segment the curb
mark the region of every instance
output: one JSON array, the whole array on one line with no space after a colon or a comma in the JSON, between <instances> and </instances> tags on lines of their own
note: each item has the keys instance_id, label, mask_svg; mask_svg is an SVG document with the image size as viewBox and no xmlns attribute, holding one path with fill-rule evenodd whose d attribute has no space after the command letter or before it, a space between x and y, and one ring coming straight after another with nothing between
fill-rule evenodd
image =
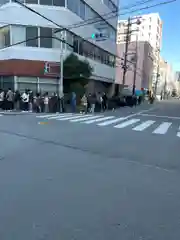
<instances>
[{"instance_id":1,"label":"curb","mask_svg":"<svg viewBox=\"0 0 180 240\"><path fill-rule=\"evenodd\" d=\"M24 112L0 112L0 115L30 115L35 113L31 113L27 112L28 113Z\"/></svg>"}]
</instances>

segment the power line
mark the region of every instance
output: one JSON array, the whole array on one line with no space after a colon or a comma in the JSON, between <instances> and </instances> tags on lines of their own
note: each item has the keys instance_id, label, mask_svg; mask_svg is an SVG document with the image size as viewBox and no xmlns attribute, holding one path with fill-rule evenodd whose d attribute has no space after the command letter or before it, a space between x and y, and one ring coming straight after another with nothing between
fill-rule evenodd
<instances>
[{"instance_id":1,"label":"power line","mask_svg":"<svg viewBox=\"0 0 180 240\"><path fill-rule=\"evenodd\" d=\"M117 14L113 16L111 16L105 19L108 20L114 18L118 16L121 16L134 13L138 11L146 10L151 8L159 6L164 5L171 3L176 2L176 0L169 0L171 1L167 1L163 2L148 6L145 7L132 10L125 13ZM84 26L88 25L90 24L88 23L87 23L80 25L80 24L76 26L72 27L72 29L78 28ZM91 24L100 22L103 20L99 20L97 21L96 21L92 23L90 23Z\"/></svg>"},{"instance_id":2,"label":"power line","mask_svg":"<svg viewBox=\"0 0 180 240\"><path fill-rule=\"evenodd\" d=\"M87 23L89 22L89 24L93 24L94 21L98 20L103 21L99 19L101 18L100 17L96 17L94 18L90 18L86 20L81 20L81 21L71 25L66 26L66 28L72 28L85 23L87 22ZM123 7L121 7L121 11L123 10L127 10L137 6L142 5L149 2L153 1L155 0L149 0L143 1L145 0L141 1L143 0L139 1L138 1L133 4L130 4ZM103 17L107 16L111 14L118 13L119 11L120 10L115 10L108 13L106 13L102 15L100 16ZM21 5L21 6L25 7L27 6L23 4L17 0L14 0L15 3L16 1L16 3ZM7 24L11 25L9 23L5 22L0 22L3 24ZM50 21L52 20L46 17L46 20ZM90 22L89 21L93 21L92 23ZM17 24L12 24L15 25L19 25ZM34 10L35 12L33 13L36 13L36 11ZM2 11L4 11L3 8ZM118 15L114 16L115 17Z\"/></svg>"},{"instance_id":3,"label":"power line","mask_svg":"<svg viewBox=\"0 0 180 240\"><path fill-rule=\"evenodd\" d=\"M61 26L45 16L39 13L27 6L17 0L13 0L25 8L31 11L40 16L48 21L49 21L57 26L59 26L59 29L60 27L62 31L62 27L63 26ZM155 7L162 5L168 4L177 1L175 0L170 0L168 1L163 2L156 4L152 5L137 9L130 11L129 13L131 13L141 10L143 10ZM29 39L22 41L18 42L8 46L9 47L21 44L23 43L37 38L36 36L35 38ZM75 27L71 27L73 28L71 29L76 28L87 25L91 24L93 23L86 23L86 24L77 26ZM67 41L59 39L61 41L68 44L69 46L69 43ZM72 30L66 27L63 28L63 29L68 31L70 30ZM128 13L124 13L122 14L118 14L120 15L124 15ZM51 37L52 39L52 36L46 36L46 38ZM153 1L151 0L146 0L149 1ZM108 19L112 18L112 16L109 18ZM113 17L115 17L114 15ZM99 22L98 20L97 22Z\"/></svg>"},{"instance_id":4,"label":"power line","mask_svg":"<svg viewBox=\"0 0 180 240\"><path fill-rule=\"evenodd\" d=\"M103 21L100 18L100 17L95 17L97 18L90 18L86 20L81 21L72 25L68 25L67 28L75 28L81 26L81 25L86 23L88 24L92 24L97 22L95 21ZM138 1L133 4L130 4L126 6L121 8L120 11L125 10L127 10L137 6L145 4L149 2L153 1L155 0L149 0L143 1L145 0L141 1L143 0L139 1ZM117 17L119 14L119 10L117 11L112 11L108 13L101 15L101 17L104 17L108 17L108 15L115 14L115 15L110 17L114 18L112 17ZM106 20L106 19L107 18L103 19Z\"/></svg>"},{"instance_id":5,"label":"power line","mask_svg":"<svg viewBox=\"0 0 180 240\"><path fill-rule=\"evenodd\" d=\"M97 20L96 21L94 17L93 19L95 20L91 22L87 22L90 20L82 21L80 22L82 23L72 25L65 27L58 24L51 19L50 19L38 12L22 3L17 0L14 0L15 2L32 12L38 15L48 21L52 23L60 28L60 31L67 30L67 31L72 29L84 26L89 25L100 22L102 22L102 20L100 18ZM108 17L104 19L105 21L116 17L119 16L125 15L136 12L142 10L144 10L161 5L167 4L170 3L177 1L175 0L172 0L168 1L152 5L141 8L135 9L124 13L120 13L116 11L111 11L113 12L106 14L108 15L109 14L115 13L115 15L111 16ZM154 1L152 0L147 0L145 1L139 1L139 4L145 4L147 2ZM133 7L137 6L137 4L134 4ZM132 8L131 6L130 8Z\"/></svg>"},{"instance_id":6,"label":"power line","mask_svg":"<svg viewBox=\"0 0 180 240\"><path fill-rule=\"evenodd\" d=\"M91 18L84 21L79 21L81 22L71 25L70 25L66 27L64 27L58 24L51 19L38 12L31 8L21 2L17 1L19 0L15 0L13 1L20 5L24 7L30 11L40 16L46 20L52 23L57 26L62 30L60 31L67 30L69 28L77 27L78 24L80 25L85 23L86 21L88 24L92 24L91 22L89 23L90 20L94 21L98 20L102 21L99 17L95 18ZM141 1L143 0L139 1L138 1L134 4L128 5L123 8L126 9L132 8L138 5L139 3L139 5L144 4L151 1L155 1L153 0L149 0L143 1L145 0ZM119 10L112 11L108 13L101 15L101 17L105 17L111 14L114 14L115 13L117 17L117 13L119 13Z\"/></svg>"}]
</instances>

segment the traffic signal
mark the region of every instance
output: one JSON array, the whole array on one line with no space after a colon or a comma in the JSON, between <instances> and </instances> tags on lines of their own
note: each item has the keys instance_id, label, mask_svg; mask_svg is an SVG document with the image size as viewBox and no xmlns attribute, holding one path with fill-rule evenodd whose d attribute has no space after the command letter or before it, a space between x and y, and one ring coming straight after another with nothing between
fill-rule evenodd
<instances>
[{"instance_id":1,"label":"traffic signal","mask_svg":"<svg viewBox=\"0 0 180 240\"><path fill-rule=\"evenodd\" d=\"M92 39L95 39L95 34L94 33L91 35Z\"/></svg>"},{"instance_id":2,"label":"traffic signal","mask_svg":"<svg viewBox=\"0 0 180 240\"><path fill-rule=\"evenodd\" d=\"M104 34L102 33L93 33L91 36L92 39L96 39L96 40L100 39L105 38Z\"/></svg>"}]
</instances>

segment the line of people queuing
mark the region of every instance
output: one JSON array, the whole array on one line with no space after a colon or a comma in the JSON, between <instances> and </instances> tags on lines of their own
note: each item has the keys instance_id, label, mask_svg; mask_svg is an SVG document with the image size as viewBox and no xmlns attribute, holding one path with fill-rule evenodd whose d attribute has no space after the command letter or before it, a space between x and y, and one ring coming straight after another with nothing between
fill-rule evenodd
<instances>
[{"instance_id":1,"label":"line of people queuing","mask_svg":"<svg viewBox=\"0 0 180 240\"><path fill-rule=\"evenodd\" d=\"M65 112L67 105L65 107L64 101L64 97L60 98L58 96L56 93L49 95L48 92L42 94L38 93L34 94L32 90L26 89L22 94L18 91L13 92L10 88L6 91L0 89L0 109L7 111L17 110L33 112ZM80 106L80 112L89 112L93 113L96 111L105 111L107 108L107 101L108 99L105 93L101 94L102 93L90 94L86 95L86 94L79 98L75 92L72 92L70 96L70 111L74 112L78 111L79 104Z\"/></svg>"},{"instance_id":2,"label":"line of people queuing","mask_svg":"<svg viewBox=\"0 0 180 240\"><path fill-rule=\"evenodd\" d=\"M18 91L13 92L10 88L6 91L0 89L0 109L7 111L17 110L33 112L56 112L58 109L58 98L56 93L54 93L50 96L49 96L47 91L45 94L36 93L35 95L31 90L25 90L22 94Z\"/></svg>"},{"instance_id":3,"label":"line of people queuing","mask_svg":"<svg viewBox=\"0 0 180 240\"><path fill-rule=\"evenodd\" d=\"M46 112L46 113L50 112L54 113L55 112L63 112L67 111L76 112L81 111L79 112L87 113L102 112L108 109L114 110L116 108L123 105L120 104L120 98L118 97L113 98L108 98L106 94L100 92L92 94L86 94L79 96L74 92L70 93L69 101L66 101L70 104L65 103L64 95L60 98L56 93L51 94L50 96L48 92L42 94L38 93L34 94L33 91L27 89L22 94L18 91L14 92L10 89L7 91L0 89L0 109L7 111L17 110L33 112ZM140 104L145 99L141 96L137 97L138 96L129 96L124 99L127 105L132 107ZM67 109L69 105L70 109Z\"/></svg>"}]
</instances>

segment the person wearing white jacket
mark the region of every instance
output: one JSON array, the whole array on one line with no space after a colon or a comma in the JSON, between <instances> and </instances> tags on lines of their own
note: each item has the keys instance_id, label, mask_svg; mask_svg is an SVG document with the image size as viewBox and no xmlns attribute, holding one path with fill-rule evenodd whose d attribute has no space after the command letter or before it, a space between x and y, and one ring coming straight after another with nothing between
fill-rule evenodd
<instances>
[{"instance_id":1,"label":"person wearing white jacket","mask_svg":"<svg viewBox=\"0 0 180 240\"><path fill-rule=\"evenodd\" d=\"M29 107L29 95L27 90L22 94L21 99L22 97L23 107L23 111L28 111Z\"/></svg>"}]
</instances>

